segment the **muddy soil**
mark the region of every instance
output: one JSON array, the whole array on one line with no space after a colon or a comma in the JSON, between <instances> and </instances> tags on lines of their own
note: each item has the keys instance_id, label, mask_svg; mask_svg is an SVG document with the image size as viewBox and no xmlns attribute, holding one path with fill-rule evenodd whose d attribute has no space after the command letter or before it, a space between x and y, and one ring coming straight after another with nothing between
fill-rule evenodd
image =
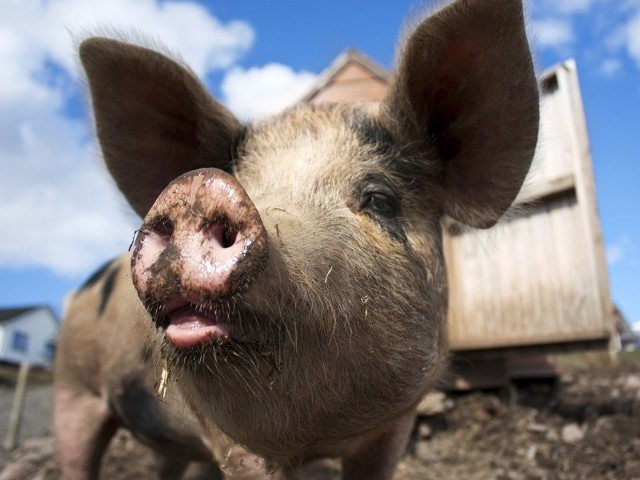
<instances>
[{"instance_id":1,"label":"muddy soil","mask_svg":"<svg viewBox=\"0 0 640 480\"><path fill-rule=\"evenodd\" d=\"M408 451L398 469L396 480L467 479L525 480L544 479L640 479L640 364L625 364L614 366L569 369L556 381L537 381L510 385L505 389L461 394L433 395L432 414L419 417ZM60 478L51 432L51 386L41 385L29 388L21 447L9 453L0 447L0 480L51 480ZM155 479L153 454L122 430L112 442L104 462L102 480ZM299 474L299 479L326 480L339 478L339 467L336 461L321 461L306 467ZM13 391L9 385L0 385L0 430L3 440ZM203 478L200 470L192 469L188 478Z\"/></svg>"}]
</instances>

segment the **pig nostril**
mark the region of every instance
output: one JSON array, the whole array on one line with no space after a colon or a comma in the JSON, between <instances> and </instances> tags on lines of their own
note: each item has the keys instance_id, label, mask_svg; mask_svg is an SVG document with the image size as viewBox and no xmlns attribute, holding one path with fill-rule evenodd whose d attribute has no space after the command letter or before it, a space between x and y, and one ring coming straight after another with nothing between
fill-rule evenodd
<instances>
[{"instance_id":1,"label":"pig nostril","mask_svg":"<svg viewBox=\"0 0 640 480\"><path fill-rule=\"evenodd\" d=\"M205 224L209 237L216 239L217 243L223 248L229 248L235 244L238 234L238 230L229 224L228 220L225 218L217 218L212 221L207 221Z\"/></svg>"},{"instance_id":2,"label":"pig nostril","mask_svg":"<svg viewBox=\"0 0 640 480\"><path fill-rule=\"evenodd\" d=\"M174 225L172 221L168 217L164 216L160 216L150 222L149 229L158 235L163 238L169 238L173 235L174 229Z\"/></svg>"},{"instance_id":3,"label":"pig nostril","mask_svg":"<svg viewBox=\"0 0 640 480\"><path fill-rule=\"evenodd\" d=\"M231 227L227 227L226 229L225 227L224 233L222 237L222 244L223 248L228 248L235 244L237 237L237 231Z\"/></svg>"}]
</instances>

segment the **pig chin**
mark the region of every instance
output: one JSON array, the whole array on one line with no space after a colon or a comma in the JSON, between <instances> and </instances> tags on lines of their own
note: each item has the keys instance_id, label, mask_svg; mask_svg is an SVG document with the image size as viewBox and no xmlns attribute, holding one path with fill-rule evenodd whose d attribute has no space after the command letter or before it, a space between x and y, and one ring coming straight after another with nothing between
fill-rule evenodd
<instances>
[{"instance_id":1,"label":"pig chin","mask_svg":"<svg viewBox=\"0 0 640 480\"><path fill-rule=\"evenodd\" d=\"M385 351L385 339L380 333L371 343L358 336L349 335L339 327L334 336L313 327L317 321L300 328L309 314L298 304L272 310L265 306L264 311L249 310L248 305L256 305L254 300L240 296L235 301L236 314L230 323L229 336L216 338L186 350L165 341L164 352L173 365L172 371L190 408L213 429L219 428L240 444L259 454L276 461L293 454L303 456L365 433L397 416L411 407L436 378L440 365L438 350L439 334L421 335L418 316L409 322L422 340L413 342L407 351ZM416 364L425 365L422 369L415 369ZM382 317L371 321L385 321ZM230 308L230 303L219 308Z\"/></svg>"}]
</instances>

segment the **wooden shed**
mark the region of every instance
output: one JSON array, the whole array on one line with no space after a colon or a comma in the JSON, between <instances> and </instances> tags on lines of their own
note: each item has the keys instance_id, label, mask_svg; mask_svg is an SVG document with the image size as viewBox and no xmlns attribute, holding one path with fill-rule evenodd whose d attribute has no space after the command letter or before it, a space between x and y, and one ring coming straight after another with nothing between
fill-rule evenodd
<instances>
[{"instance_id":1,"label":"wooden shed","mask_svg":"<svg viewBox=\"0 0 640 480\"><path fill-rule=\"evenodd\" d=\"M597 210L589 145L575 61L569 60L544 72L540 78L541 104L541 134L534 166L510 214L495 227L486 231L465 228L453 221L448 222L445 234L445 254L450 285L449 343L454 355L455 384L459 387L499 384L507 378L549 373L547 360L551 354L577 348L606 348L614 330L613 309L610 298L604 248ZM389 74L373 61L355 50L347 50L334 61L303 100L312 103L381 100L386 90Z\"/></svg>"}]
</instances>

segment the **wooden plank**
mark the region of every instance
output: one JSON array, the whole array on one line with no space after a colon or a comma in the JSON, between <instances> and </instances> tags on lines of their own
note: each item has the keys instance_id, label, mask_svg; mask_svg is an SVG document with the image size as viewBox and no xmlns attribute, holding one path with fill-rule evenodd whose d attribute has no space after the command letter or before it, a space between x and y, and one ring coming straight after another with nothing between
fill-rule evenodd
<instances>
[{"instance_id":1,"label":"wooden plank","mask_svg":"<svg viewBox=\"0 0 640 480\"><path fill-rule=\"evenodd\" d=\"M601 346L606 345L609 340L609 331L605 329L600 330L596 329L591 329L578 332L569 332L562 334L545 335L541 334L524 338L499 339L493 342L488 346L487 342L483 339L476 343L467 341L462 345L458 345L453 349L455 352L476 351L480 350L486 351L510 348L520 348L527 347L543 349L545 351L550 350L542 347L557 345L566 348L566 345L574 342L579 343L594 342Z\"/></svg>"},{"instance_id":2,"label":"wooden plank","mask_svg":"<svg viewBox=\"0 0 640 480\"><path fill-rule=\"evenodd\" d=\"M5 449L12 450L18 445L18 441L23 413L27 382L30 366L29 361L23 361L20 365L14 397L9 422L7 434L4 445Z\"/></svg>"},{"instance_id":3,"label":"wooden plank","mask_svg":"<svg viewBox=\"0 0 640 480\"><path fill-rule=\"evenodd\" d=\"M593 267L593 274L598 286L600 308L596 310L610 330L612 341L615 336L615 323L613 317L613 306L611 300L604 241L600 225L593 172L591 153L576 64L574 60L570 60L564 63L563 78L569 94L570 108L573 115L573 124L575 128L576 141L578 145L580 162L575 165L577 192L582 215L587 226L590 251Z\"/></svg>"},{"instance_id":4,"label":"wooden plank","mask_svg":"<svg viewBox=\"0 0 640 480\"><path fill-rule=\"evenodd\" d=\"M584 260L587 244L574 193L569 192L565 195L531 207L493 233L466 232L448 240L447 258L451 287L450 343L453 349L486 346L527 343L527 339L543 338L547 340L563 339L573 331L578 336L583 332L595 329L600 333L602 324L594 323L593 314L597 287Z\"/></svg>"},{"instance_id":5,"label":"wooden plank","mask_svg":"<svg viewBox=\"0 0 640 480\"><path fill-rule=\"evenodd\" d=\"M575 188L576 182L574 174L570 173L565 175L550 179L544 183L531 183L530 187L519 196L516 202L516 205L523 205L529 203L542 201L548 197L558 195Z\"/></svg>"}]
</instances>

